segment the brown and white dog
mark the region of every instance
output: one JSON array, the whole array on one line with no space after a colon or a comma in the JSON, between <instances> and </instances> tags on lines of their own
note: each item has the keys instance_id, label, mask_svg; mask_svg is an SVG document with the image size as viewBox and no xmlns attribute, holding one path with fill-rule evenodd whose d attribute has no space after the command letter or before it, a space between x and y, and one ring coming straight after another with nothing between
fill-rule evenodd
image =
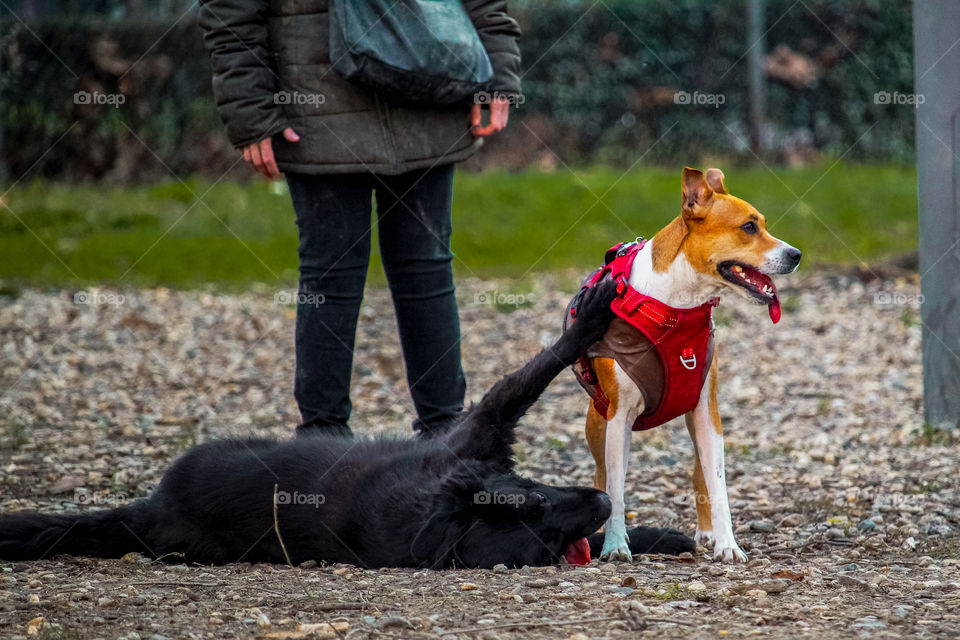
<instances>
[{"instance_id":1,"label":"brown and white dog","mask_svg":"<svg viewBox=\"0 0 960 640\"><path fill-rule=\"evenodd\" d=\"M686 167L682 174L682 212L636 254L628 279L630 287L676 309L692 308L717 295L726 288L768 307L775 323L781 314L776 289L768 275L794 272L802 255L799 250L767 233L764 217L751 204L728 193L721 170L712 167L706 173ZM609 401L606 412L599 411L592 400L586 420L586 438L596 463L595 486L608 492L612 502L612 513L606 524L602 560L631 560L624 518L624 488L633 422L646 410L643 392L614 358L593 357L590 361L597 383ZM696 543L713 548L714 559L740 563L747 559L734 537L725 481L723 435L717 401L719 375L715 348L712 360L698 396L691 396L697 406L685 415L686 426L695 446L693 481L697 512Z\"/></svg>"}]
</instances>

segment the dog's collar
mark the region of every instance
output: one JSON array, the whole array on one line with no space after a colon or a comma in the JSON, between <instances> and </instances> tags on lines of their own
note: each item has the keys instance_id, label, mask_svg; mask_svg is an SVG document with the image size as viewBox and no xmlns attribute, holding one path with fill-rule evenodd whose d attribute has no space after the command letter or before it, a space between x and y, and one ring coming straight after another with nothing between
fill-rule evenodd
<instances>
[{"instance_id":1,"label":"dog's collar","mask_svg":"<svg viewBox=\"0 0 960 640\"><path fill-rule=\"evenodd\" d=\"M617 284L618 296L611 307L620 316L629 321L634 314L641 314L662 327L672 327L688 319L694 319L704 313L710 314L720 301L719 297L713 297L697 307L689 308L678 308L670 306L656 298L643 294L629 285L629 277L636 257L646 243L646 238L639 237L634 241L621 243L612 247L605 254L605 265L588 279L585 286L593 286L609 275Z\"/></svg>"}]
</instances>

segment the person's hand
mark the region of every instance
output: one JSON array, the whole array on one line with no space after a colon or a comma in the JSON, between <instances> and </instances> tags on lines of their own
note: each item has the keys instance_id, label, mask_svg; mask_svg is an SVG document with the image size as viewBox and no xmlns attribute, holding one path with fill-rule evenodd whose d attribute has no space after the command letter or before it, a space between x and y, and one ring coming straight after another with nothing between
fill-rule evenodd
<instances>
[{"instance_id":1,"label":"person's hand","mask_svg":"<svg viewBox=\"0 0 960 640\"><path fill-rule=\"evenodd\" d=\"M243 157L246 162L250 163L255 170L271 180L276 179L280 177L280 172L276 164L272 146L272 142L270 137L243 148ZM283 137L290 142L297 142L301 138L290 128L286 128L282 133Z\"/></svg>"},{"instance_id":2,"label":"person's hand","mask_svg":"<svg viewBox=\"0 0 960 640\"><path fill-rule=\"evenodd\" d=\"M490 111L490 122L486 127L482 127L482 104L474 104L471 108L471 128L472 132L475 137L484 137L496 132L501 131L507 125L509 113L509 102L507 98L498 96L493 98L489 103Z\"/></svg>"}]
</instances>

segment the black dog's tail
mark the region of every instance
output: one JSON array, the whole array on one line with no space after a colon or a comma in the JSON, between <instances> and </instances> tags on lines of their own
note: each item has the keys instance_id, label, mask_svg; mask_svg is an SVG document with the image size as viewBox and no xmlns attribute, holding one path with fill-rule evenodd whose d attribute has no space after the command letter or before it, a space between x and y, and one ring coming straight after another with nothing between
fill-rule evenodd
<instances>
[{"instance_id":1,"label":"black dog's tail","mask_svg":"<svg viewBox=\"0 0 960 640\"><path fill-rule=\"evenodd\" d=\"M110 510L92 512L75 515L51 515L32 512L14 513L0 516L0 560L37 560L59 554L104 557L120 557L131 551L141 551L146 554L152 554L142 541L144 531L140 524L143 507L138 503Z\"/></svg>"},{"instance_id":2,"label":"black dog's tail","mask_svg":"<svg viewBox=\"0 0 960 640\"><path fill-rule=\"evenodd\" d=\"M679 555L679 553L696 551L694 540L679 531L671 528L662 528L638 526L628 530L629 544L630 553L634 555L647 554ZM604 540L604 532L598 532L588 537L592 557L600 557Z\"/></svg>"}]
</instances>

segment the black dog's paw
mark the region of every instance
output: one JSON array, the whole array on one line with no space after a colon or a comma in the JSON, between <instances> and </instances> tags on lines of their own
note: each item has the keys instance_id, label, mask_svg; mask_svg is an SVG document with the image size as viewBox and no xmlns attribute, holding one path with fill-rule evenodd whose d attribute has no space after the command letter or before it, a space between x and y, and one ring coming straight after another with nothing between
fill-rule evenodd
<instances>
[{"instance_id":1,"label":"black dog's paw","mask_svg":"<svg viewBox=\"0 0 960 640\"><path fill-rule=\"evenodd\" d=\"M572 329L576 335L579 349L581 352L602 338L615 314L611 309L611 304L617 296L617 286L615 280L608 279L585 291L576 312L575 320Z\"/></svg>"},{"instance_id":2,"label":"black dog's paw","mask_svg":"<svg viewBox=\"0 0 960 640\"><path fill-rule=\"evenodd\" d=\"M628 530L629 547L632 554L654 554L677 555L684 552L694 552L696 547L694 540L677 530L670 528L663 528L638 526Z\"/></svg>"},{"instance_id":3,"label":"black dog's paw","mask_svg":"<svg viewBox=\"0 0 960 640\"><path fill-rule=\"evenodd\" d=\"M641 526L637 526L628 530L629 549L632 555L651 554L676 555L685 552L694 552L696 547L694 540L677 530L670 528L664 528ZM599 557L604 543L604 532L598 532L588 537L592 557Z\"/></svg>"}]
</instances>

